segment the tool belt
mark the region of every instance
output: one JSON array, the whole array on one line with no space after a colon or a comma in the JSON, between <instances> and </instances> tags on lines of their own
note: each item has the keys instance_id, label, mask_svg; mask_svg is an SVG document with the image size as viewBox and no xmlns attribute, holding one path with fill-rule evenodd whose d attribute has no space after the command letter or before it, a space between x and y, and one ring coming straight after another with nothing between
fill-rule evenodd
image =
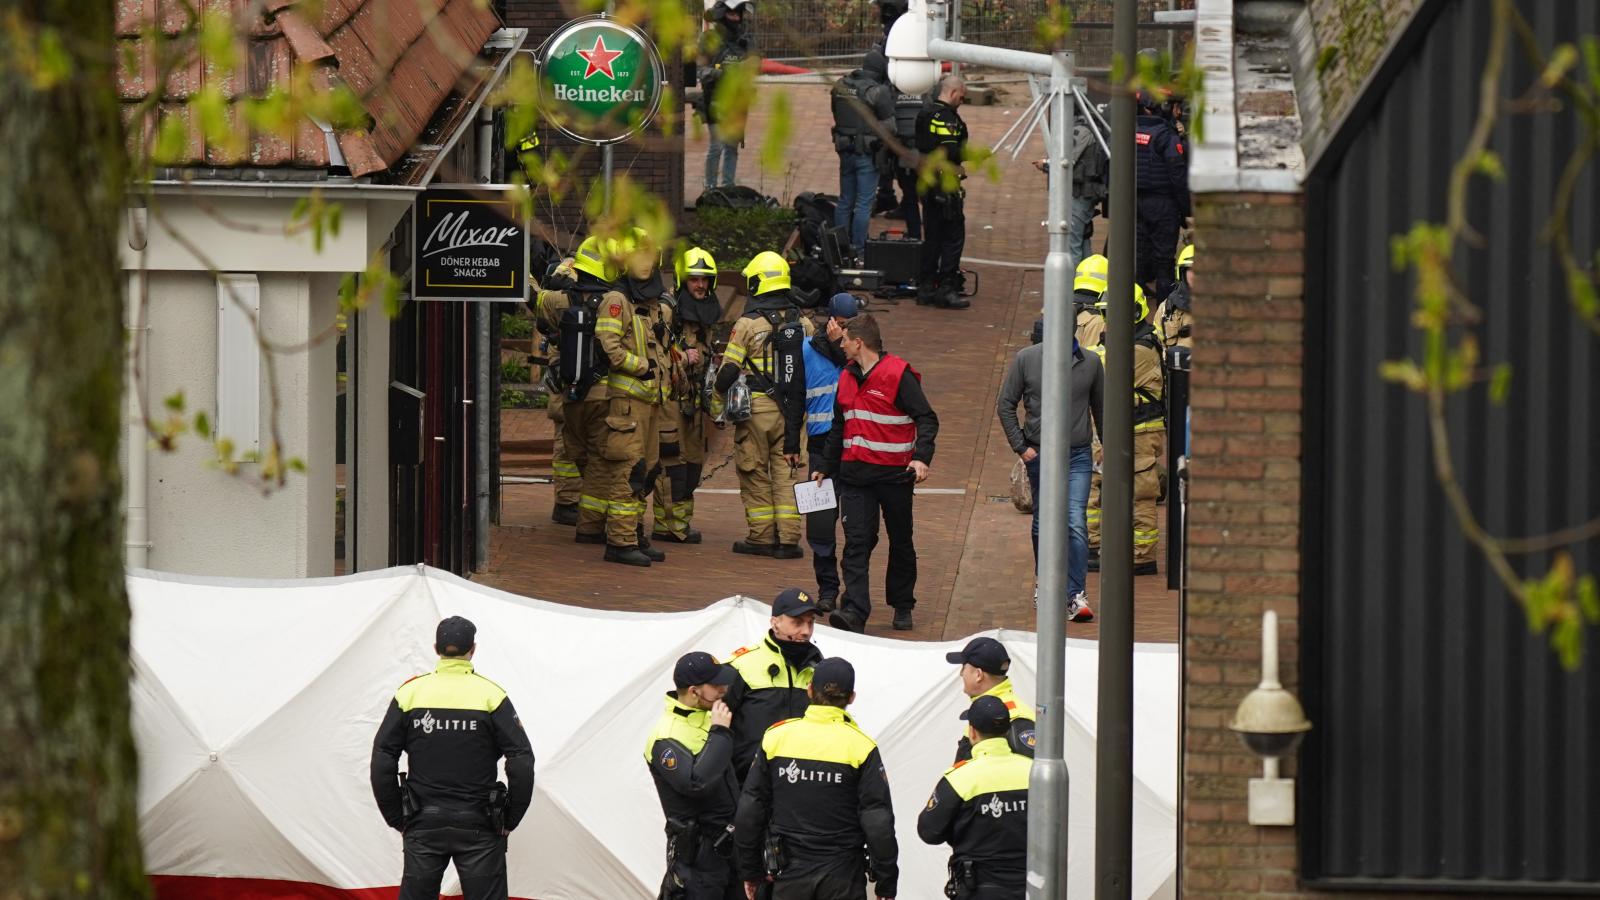
<instances>
[{"instance_id":1,"label":"tool belt","mask_svg":"<svg viewBox=\"0 0 1600 900\"><path fill-rule=\"evenodd\" d=\"M768 833L763 846L763 867L768 875L775 878L787 867L788 859L786 845L782 837Z\"/></svg>"},{"instance_id":2,"label":"tool belt","mask_svg":"<svg viewBox=\"0 0 1600 900\"><path fill-rule=\"evenodd\" d=\"M944 888L944 895L951 900L955 900L968 891L975 890L978 886L973 860L966 858L952 856L949 862L948 869L948 879Z\"/></svg>"}]
</instances>

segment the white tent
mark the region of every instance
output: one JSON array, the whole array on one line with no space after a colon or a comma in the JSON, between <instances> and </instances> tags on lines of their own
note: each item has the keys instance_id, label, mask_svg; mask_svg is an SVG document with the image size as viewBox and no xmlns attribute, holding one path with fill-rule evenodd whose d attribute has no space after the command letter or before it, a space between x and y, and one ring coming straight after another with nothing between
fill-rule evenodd
<instances>
[{"instance_id":1,"label":"white tent","mask_svg":"<svg viewBox=\"0 0 1600 900\"><path fill-rule=\"evenodd\" d=\"M134 724L141 764L139 809L148 865L163 897L306 896L354 898L399 882L401 839L380 820L369 789L368 771L372 738L396 686L433 665L433 627L444 615L465 615L480 629L476 668L507 689L530 735L538 763L533 807L509 843L511 895L542 900L647 900L654 897L663 868L662 816L643 760L643 742L660 710L675 658L693 648L726 655L765 631L770 609L747 598L728 598L697 612L657 615L586 610L512 595L418 566L332 579L281 581L215 580L139 572L128 579L133 608ZM859 697L851 712L878 742L890 774L899 835L902 898L941 897L948 848L924 846L915 835L915 817L951 759L965 702L944 653L964 643L905 642L822 629L815 640L826 654L846 657L856 666ZM1135 655L1134 896L1171 895L1175 858L1178 656L1171 645L1139 645ZM1070 772L1070 888L1074 897L1092 896L1096 655L1094 642L1068 640L1066 749ZM995 632L1014 655L1013 676L1024 699L1034 697L1036 646L1031 633Z\"/></svg>"}]
</instances>

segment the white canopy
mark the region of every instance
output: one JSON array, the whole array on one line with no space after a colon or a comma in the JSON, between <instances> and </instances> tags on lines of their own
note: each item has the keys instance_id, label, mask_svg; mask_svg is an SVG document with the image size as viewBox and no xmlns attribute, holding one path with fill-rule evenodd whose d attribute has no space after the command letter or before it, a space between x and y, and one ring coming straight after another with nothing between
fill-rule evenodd
<instances>
[{"instance_id":1,"label":"white canopy","mask_svg":"<svg viewBox=\"0 0 1600 900\"><path fill-rule=\"evenodd\" d=\"M533 806L509 843L511 895L551 900L650 900L664 870L663 820L642 754L678 655L695 648L725 657L766 631L769 606L747 598L727 598L697 612L666 614L595 611L518 597L421 566L330 579L270 581L204 579L145 572L131 575L134 726L141 761L140 814L148 867L163 895L270 896L274 880L326 886L317 896L355 896L399 882L401 839L376 812L368 777L372 738L397 685L437 662L431 648L435 624L446 615L464 615L478 625L477 669L507 689L530 735L538 766ZM849 658L857 670L856 719L878 742L890 774L900 843L901 897L941 897L949 848L923 845L914 823L936 781L950 764L966 701L943 654L965 643L907 642L821 629L814 639L826 655ZM1172 645L1138 645L1135 655L1134 896L1171 895L1175 860L1178 656ZM1097 645L1068 640L1066 753L1070 772L1070 886L1073 897L1092 897ZM1036 648L1033 634L1001 631L1021 697L1034 698ZM459 891L450 871L445 890Z\"/></svg>"}]
</instances>

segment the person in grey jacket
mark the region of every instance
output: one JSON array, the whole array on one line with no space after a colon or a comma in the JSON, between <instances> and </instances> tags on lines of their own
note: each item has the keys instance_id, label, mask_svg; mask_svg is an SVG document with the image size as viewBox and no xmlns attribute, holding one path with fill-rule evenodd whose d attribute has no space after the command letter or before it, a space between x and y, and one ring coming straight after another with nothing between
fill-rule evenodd
<instances>
[{"instance_id":1,"label":"person in grey jacket","mask_svg":"<svg viewBox=\"0 0 1600 900\"><path fill-rule=\"evenodd\" d=\"M1093 466L1093 437L1103 429L1103 366L1074 340L1071 367L1071 453L1069 463L1069 537L1067 617L1072 621L1093 621L1085 587L1088 546L1086 511ZM1036 336L1034 345L1019 350L1007 371L997 402L997 414L1010 445L1025 464L1033 500L1032 541L1037 574L1040 476L1039 452L1044 348ZM1019 423L1016 407L1022 404L1025 418ZM1034 333L1037 337L1042 330L1036 323ZM1037 586L1034 599L1037 606Z\"/></svg>"}]
</instances>

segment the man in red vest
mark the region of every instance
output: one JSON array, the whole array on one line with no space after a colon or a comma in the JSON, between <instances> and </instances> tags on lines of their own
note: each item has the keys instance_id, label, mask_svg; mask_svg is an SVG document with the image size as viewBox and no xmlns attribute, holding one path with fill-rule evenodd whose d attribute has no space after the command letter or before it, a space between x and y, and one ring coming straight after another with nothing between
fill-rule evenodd
<instances>
[{"instance_id":1,"label":"man in red vest","mask_svg":"<svg viewBox=\"0 0 1600 900\"><path fill-rule=\"evenodd\" d=\"M903 359L884 352L878 322L865 313L845 322L841 345L849 362L840 377L835 403L833 423L814 482L834 476L845 538L841 563L845 593L829 622L834 627L861 633L871 612L869 561L878 540L880 515L887 529L890 547L886 578L887 603L894 609L893 629L911 630L916 574L912 511L914 485L927 479L939 422L921 387L921 376Z\"/></svg>"}]
</instances>

